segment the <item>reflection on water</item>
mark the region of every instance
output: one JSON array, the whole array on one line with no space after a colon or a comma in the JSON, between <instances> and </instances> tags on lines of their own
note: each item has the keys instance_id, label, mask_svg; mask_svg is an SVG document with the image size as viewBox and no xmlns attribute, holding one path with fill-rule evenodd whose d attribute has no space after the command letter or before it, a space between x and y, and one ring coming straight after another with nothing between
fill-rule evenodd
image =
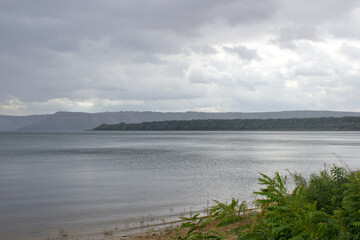
<instances>
[{"instance_id":1,"label":"reflection on water","mask_svg":"<svg viewBox=\"0 0 360 240\"><path fill-rule=\"evenodd\" d=\"M129 219L140 219L152 215L162 219L169 215L175 215L191 209L199 209L206 205L207 200L228 200L232 197L251 200L251 192L258 186L256 181L259 171L269 175L276 171L287 173L286 169L303 173L307 175L322 168L324 163L340 164L339 159L354 168L360 168L360 133L356 132L71 132L65 133L0 133L0 239L43 238L56 232L62 227L74 232L88 231L90 227L102 231L104 226L117 227L130 224Z\"/></svg>"}]
</instances>

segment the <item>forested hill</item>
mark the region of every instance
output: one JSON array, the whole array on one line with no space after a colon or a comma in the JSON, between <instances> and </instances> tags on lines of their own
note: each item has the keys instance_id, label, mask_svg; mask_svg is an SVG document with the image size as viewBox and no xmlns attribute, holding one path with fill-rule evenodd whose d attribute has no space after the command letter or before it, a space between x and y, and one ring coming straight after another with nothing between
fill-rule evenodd
<instances>
[{"instance_id":1,"label":"forested hill","mask_svg":"<svg viewBox=\"0 0 360 240\"><path fill-rule=\"evenodd\" d=\"M225 131L232 130L236 131L257 130L288 130L297 131L304 130L313 131L317 130L322 131L349 131L351 130L356 131L360 130L360 117L349 117L335 118L329 117L331 118L303 118L281 119L235 119L225 120L221 119L217 120L216 119L202 120L185 120L163 121L159 121L138 123L126 124L128 123L112 124L103 124L93 129L96 131Z\"/></svg>"},{"instance_id":2,"label":"forested hill","mask_svg":"<svg viewBox=\"0 0 360 240\"><path fill-rule=\"evenodd\" d=\"M280 119L303 118L315 118L332 117L336 118L345 117L360 117L360 112L326 111L292 111L270 112L217 112L213 113L203 112L153 112L149 111L145 112L123 111L119 112L105 112L95 113L73 112L57 112L53 114L22 116L0 116L0 131L62 131L85 130L93 129L103 123L109 124L126 123L136 123L158 121L172 121L176 120L180 121L189 120L224 119Z\"/></svg>"}]
</instances>

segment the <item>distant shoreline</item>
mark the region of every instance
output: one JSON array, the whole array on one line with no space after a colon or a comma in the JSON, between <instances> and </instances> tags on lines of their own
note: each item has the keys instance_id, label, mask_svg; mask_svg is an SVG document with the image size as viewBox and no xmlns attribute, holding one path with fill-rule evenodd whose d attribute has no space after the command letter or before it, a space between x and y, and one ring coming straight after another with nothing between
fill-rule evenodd
<instances>
[{"instance_id":1,"label":"distant shoreline","mask_svg":"<svg viewBox=\"0 0 360 240\"><path fill-rule=\"evenodd\" d=\"M0 131L49 131L90 130L104 123L109 124L117 124L122 122L127 123L137 123L157 121L190 120L223 119L223 120L238 119L280 119L303 118L327 118L332 117L336 118L347 117L360 117L360 112L328 111L302 110L296 111L261 112L172 112L150 112L152 111L142 112L127 111L117 112L100 112L96 113L76 112L57 112L53 114L21 116L8 116L0 115Z\"/></svg>"},{"instance_id":2,"label":"distant shoreline","mask_svg":"<svg viewBox=\"0 0 360 240\"><path fill-rule=\"evenodd\" d=\"M93 129L93 131L360 131L360 117L347 117L335 118L331 117L325 118L302 118L280 119L218 119L196 120L179 120L159 121L136 123L103 124Z\"/></svg>"}]
</instances>

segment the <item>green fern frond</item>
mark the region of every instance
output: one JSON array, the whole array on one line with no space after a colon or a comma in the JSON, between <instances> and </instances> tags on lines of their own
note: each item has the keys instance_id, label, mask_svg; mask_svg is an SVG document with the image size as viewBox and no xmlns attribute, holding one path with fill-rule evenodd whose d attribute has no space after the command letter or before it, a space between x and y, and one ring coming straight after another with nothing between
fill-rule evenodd
<instances>
[{"instance_id":1,"label":"green fern frond","mask_svg":"<svg viewBox=\"0 0 360 240\"><path fill-rule=\"evenodd\" d=\"M355 227L360 227L360 222L359 221L355 221L350 224Z\"/></svg>"}]
</instances>

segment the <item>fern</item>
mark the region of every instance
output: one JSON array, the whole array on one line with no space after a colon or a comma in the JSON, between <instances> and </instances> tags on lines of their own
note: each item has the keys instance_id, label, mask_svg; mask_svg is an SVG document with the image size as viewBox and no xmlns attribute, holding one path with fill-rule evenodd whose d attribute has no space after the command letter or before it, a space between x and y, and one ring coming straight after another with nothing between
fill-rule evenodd
<instances>
[{"instance_id":1,"label":"fern","mask_svg":"<svg viewBox=\"0 0 360 240\"><path fill-rule=\"evenodd\" d=\"M360 171L351 171L341 167L333 166L311 175L309 181L297 173L292 174L296 186L291 192L287 188L287 177L276 172L272 178L260 172L259 183L261 187L258 191L254 192L257 197L255 203L259 208L258 212L247 213L247 204L234 199L229 203L223 203L216 201L216 205L211 208L210 215L203 219L196 214L181 226L188 229L187 235L179 240L192 239L223 239L235 234L239 240L273 240L290 239L294 240L309 239L317 240L326 239L360 240ZM233 226L228 232L222 235L214 230L205 232L202 229L211 221L217 221L216 227Z\"/></svg>"},{"instance_id":2,"label":"fern","mask_svg":"<svg viewBox=\"0 0 360 240\"><path fill-rule=\"evenodd\" d=\"M186 229L188 230L185 236L184 237L180 235L176 239L183 240L187 240L191 239L198 240L203 240L212 239L219 240L221 239L221 235L217 232L213 230L203 232L203 230L208 223L212 219L208 217L199 217L199 214L195 214L194 216L188 218L182 217L181 218L181 219L187 221L183 223L182 223L179 229Z\"/></svg>"},{"instance_id":3,"label":"fern","mask_svg":"<svg viewBox=\"0 0 360 240\"><path fill-rule=\"evenodd\" d=\"M317 202L307 202L306 191L308 185L303 182L299 185L290 193L287 191L286 184L287 177L282 177L277 172L273 178L260 173L259 183L265 187L254 193L261 197L254 202L261 208L261 216L251 229L247 234L255 239L261 239L265 234L270 239L331 239L336 229L329 215L322 210L317 208Z\"/></svg>"}]
</instances>

